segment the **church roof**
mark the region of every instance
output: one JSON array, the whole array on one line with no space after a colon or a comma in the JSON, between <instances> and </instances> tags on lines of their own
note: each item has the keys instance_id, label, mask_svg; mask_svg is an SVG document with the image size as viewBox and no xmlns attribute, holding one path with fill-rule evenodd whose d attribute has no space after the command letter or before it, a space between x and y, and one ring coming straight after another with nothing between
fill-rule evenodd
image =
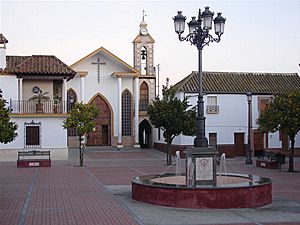
<instances>
[{"instance_id":1,"label":"church roof","mask_svg":"<svg viewBox=\"0 0 300 225\"><path fill-rule=\"evenodd\" d=\"M149 33L146 35L144 35L138 34L134 40L131 42L136 43L141 43L142 41L142 37L143 38L143 42L144 41L148 43L155 43L155 41Z\"/></svg>"},{"instance_id":2,"label":"church roof","mask_svg":"<svg viewBox=\"0 0 300 225\"><path fill-rule=\"evenodd\" d=\"M253 94L271 94L282 93L297 89L300 90L300 76L296 73L258 73L236 72L203 72L203 92L210 94L244 94L250 92ZM193 93L198 92L198 72L193 71L191 74L170 88L177 90L178 91Z\"/></svg>"},{"instance_id":3,"label":"church roof","mask_svg":"<svg viewBox=\"0 0 300 225\"><path fill-rule=\"evenodd\" d=\"M101 47L96 50L92 52L76 62L71 65L70 67L73 68L80 63L86 59L93 56L94 55L100 52L104 52L107 55L111 57L117 61L119 62L126 67L133 73L139 74L140 72L136 70L131 66L124 61L122 60L118 57L103 47Z\"/></svg>"},{"instance_id":4,"label":"church roof","mask_svg":"<svg viewBox=\"0 0 300 225\"><path fill-rule=\"evenodd\" d=\"M0 72L9 73L25 76L29 75L30 76L34 75L51 76L65 76L71 78L75 76L76 72L56 57L52 55L34 55L30 56L6 56L6 67L4 70L0 69Z\"/></svg>"}]
</instances>

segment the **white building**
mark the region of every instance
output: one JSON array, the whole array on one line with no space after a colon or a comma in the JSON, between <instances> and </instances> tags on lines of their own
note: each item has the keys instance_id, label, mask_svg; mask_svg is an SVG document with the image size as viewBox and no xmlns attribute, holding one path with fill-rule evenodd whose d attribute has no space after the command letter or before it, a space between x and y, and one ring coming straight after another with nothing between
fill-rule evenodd
<instances>
[{"instance_id":1,"label":"white building","mask_svg":"<svg viewBox=\"0 0 300 225\"><path fill-rule=\"evenodd\" d=\"M250 106L251 111L250 115L251 123L250 143L254 155L260 154L264 149L273 150L281 150L286 151L289 146L287 135L281 134L279 132L266 134L259 133L257 129L258 127L256 121L260 114L265 108L267 102L277 93L281 93L296 89L300 89L300 77L295 73L246 73L224 72L203 72L203 84L206 125L206 136L211 146L216 146L220 153L225 152L227 156L231 157L245 155L245 148L247 143L248 131L248 107L247 92L252 93L252 100ZM191 74L173 86L172 88L176 90L176 96L183 100L185 95L189 97L189 102L192 106L197 104L198 81L197 72L192 72ZM189 137L180 135L173 140L173 150L185 149L189 145L193 145L194 137ZM155 134L155 147L164 151L165 147L164 139ZM299 133L296 137L295 149L296 148L295 154L300 154L300 137Z\"/></svg>"},{"instance_id":2,"label":"white building","mask_svg":"<svg viewBox=\"0 0 300 225\"><path fill-rule=\"evenodd\" d=\"M44 149L51 150L52 159L66 159L68 154L67 147L67 132L63 129L62 124L67 115L66 101L67 97L67 81L74 77L75 71L54 56L41 55L25 56L6 56L6 49L7 39L0 33L0 88L3 93L3 98L7 100L12 110L11 116L12 120L18 124L17 137L13 142L6 144L0 144L0 160L17 160L17 151L21 150ZM41 108L38 107L38 102L28 100L34 95L38 94L40 91L49 93L45 95L51 100L41 102Z\"/></svg>"},{"instance_id":3,"label":"white building","mask_svg":"<svg viewBox=\"0 0 300 225\"><path fill-rule=\"evenodd\" d=\"M102 47L98 49L71 65L71 68L77 72L74 78L68 84L68 94L70 104L77 101L92 104L96 104L99 108L101 113L96 120L96 125L94 130L88 134L87 141L87 146L111 146L120 148L125 147L148 147L152 146L152 128L148 120L147 113L147 107L150 100L155 98L155 74L153 50L154 40L148 32L147 25L143 19L140 25L140 32L133 41L134 57L134 66L132 67L112 53ZM69 146L77 145L76 141L77 137L71 137L77 133L69 131Z\"/></svg>"},{"instance_id":4,"label":"white building","mask_svg":"<svg viewBox=\"0 0 300 225\"><path fill-rule=\"evenodd\" d=\"M75 102L82 102L96 105L100 110L100 114L96 121L96 125L93 131L87 135L87 146L109 146L121 148L126 147L153 147L152 127L148 121L147 108L150 101L155 98L155 74L153 50L155 41L148 32L146 23L143 19L140 25L139 33L133 41L134 59L134 65L131 66L103 47L98 49L74 63L69 67L54 56L6 56L6 47L7 41L1 33L0 39L1 49L0 63L0 87L3 92L3 97L8 100L10 106L13 110L11 116L18 125L18 137L12 142L8 144L0 144L0 159L17 159L17 150L24 150L41 149L50 150L53 159L66 159L68 146L78 147L78 138L75 131L71 129L67 131L63 129L62 124ZM36 103L28 99L39 90L48 93L48 97L52 100L43 102L43 111L36 110Z\"/></svg>"}]
</instances>

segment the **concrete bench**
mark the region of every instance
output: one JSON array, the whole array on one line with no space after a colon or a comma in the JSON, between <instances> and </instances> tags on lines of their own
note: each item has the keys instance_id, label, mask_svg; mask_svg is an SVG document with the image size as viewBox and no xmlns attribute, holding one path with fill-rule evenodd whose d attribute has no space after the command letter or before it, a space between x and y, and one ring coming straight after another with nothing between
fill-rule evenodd
<instances>
[{"instance_id":1,"label":"concrete bench","mask_svg":"<svg viewBox=\"0 0 300 225\"><path fill-rule=\"evenodd\" d=\"M281 172L281 165L285 163L285 155L280 153L268 152L264 152L264 154L263 156L256 159L256 166L259 167L267 168L272 169L279 169Z\"/></svg>"},{"instance_id":2,"label":"concrete bench","mask_svg":"<svg viewBox=\"0 0 300 225\"><path fill-rule=\"evenodd\" d=\"M40 151L35 150L31 151L18 151L18 154L17 167L51 167L51 164L50 151Z\"/></svg>"}]
</instances>

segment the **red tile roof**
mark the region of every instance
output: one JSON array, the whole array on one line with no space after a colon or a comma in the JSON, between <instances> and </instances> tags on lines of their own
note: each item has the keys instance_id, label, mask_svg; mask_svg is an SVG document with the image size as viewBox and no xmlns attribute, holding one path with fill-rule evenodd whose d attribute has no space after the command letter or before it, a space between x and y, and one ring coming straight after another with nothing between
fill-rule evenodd
<instances>
[{"instance_id":1,"label":"red tile roof","mask_svg":"<svg viewBox=\"0 0 300 225\"><path fill-rule=\"evenodd\" d=\"M2 71L5 73L11 73L24 76L28 75L32 76L36 75L41 76L65 76L71 78L75 76L76 72L56 57L49 55L35 55L31 56L6 56L7 63L6 68Z\"/></svg>"},{"instance_id":2,"label":"red tile roof","mask_svg":"<svg viewBox=\"0 0 300 225\"><path fill-rule=\"evenodd\" d=\"M282 93L297 89L300 90L300 78L297 73L259 73L225 72L203 72L203 93L228 94L244 94L248 92L255 94L271 94ZM194 71L191 74L173 86L172 89L179 91L194 93L198 91L198 73Z\"/></svg>"}]
</instances>

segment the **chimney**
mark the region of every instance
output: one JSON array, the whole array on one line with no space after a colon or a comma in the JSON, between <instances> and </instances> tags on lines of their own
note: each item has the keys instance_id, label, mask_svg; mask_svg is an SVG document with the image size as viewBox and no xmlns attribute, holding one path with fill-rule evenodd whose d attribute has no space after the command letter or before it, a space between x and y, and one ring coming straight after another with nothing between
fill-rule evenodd
<instances>
[{"instance_id":1,"label":"chimney","mask_svg":"<svg viewBox=\"0 0 300 225\"><path fill-rule=\"evenodd\" d=\"M6 67L6 43L8 43L8 40L2 35L4 34L0 34L0 70L3 69L3 71Z\"/></svg>"}]
</instances>

